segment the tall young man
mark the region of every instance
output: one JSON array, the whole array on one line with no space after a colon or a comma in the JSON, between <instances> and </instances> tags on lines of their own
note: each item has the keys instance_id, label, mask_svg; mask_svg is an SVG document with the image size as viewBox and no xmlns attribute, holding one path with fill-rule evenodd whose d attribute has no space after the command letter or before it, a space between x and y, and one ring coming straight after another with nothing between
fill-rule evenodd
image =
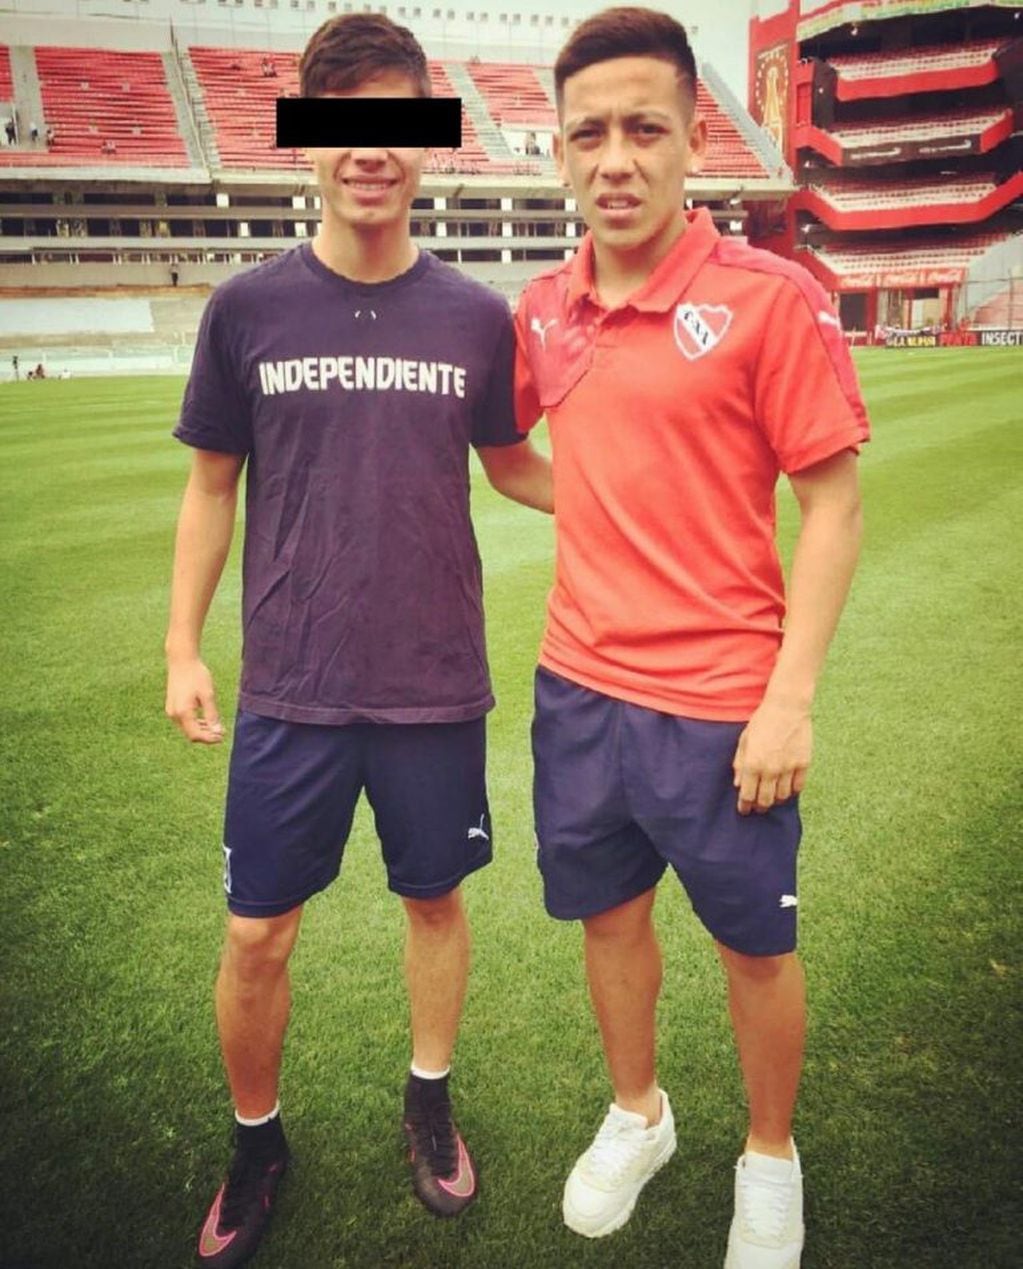
<instances>
[{"instance_id":1,"label":"tall young man","mask_svg":"<svg viewBox=\"0 0 1023 1269\"><path fill-rule=\"evenodd\" d=\"M200 634L231 540L240 471L247 462L242 675L223 834L229 920L216 990L216 1019L236 1116L236 1151L199 1234L199 1260L220 1269L246 1261L260 1240L289 1154L278 1108L278 1078L289 1007L288 963L305 901L335 878L359 793L364 788L375 813L391 889L403 898L408 920L405 966L411 1011L412 1063L403 1106L415 1194L436 1215L456 1215L476 1194L476 1168L451 1118L447 1075L467 981L470 938L458 889L463 878L490 861L491 831L484 779L484 716L493 704L484 647L479 560L468 514L468 450L476 445L491 483L513 498L550 510L550 467L515 430L511 386L515 336L504 300L413 245L409 222L425 152L392 146L309 150L322 198L322 224L316 238L217 288L206 309L176 435L196 450L179 520L167 652L167 712L193 742L216 743L223 737L210 674L200 659ZM431 93L426 61L412 34L382 17L358 15L329 21L312 38L299 65L302 97L417 98Z\"/></svg>"},{"instance_id":2,"label":"tall young man","mask_svg":"<svg viewBox=\"0 0 1023 1269\"><path fill-rule=\"evenodd\" d=\"M615 1095L608 1116L567 1180L562 1211L570 1228L594 1238L626 1222L643 1185L676 1149L672 1110L655 1074L654 1027L662 964L652 924L655 888L668 864L676 871L723 961L750 1116L727 1252L729 1269L787 1269L798 1264L803 1235L800 1162L790 1133L805 1036L803 974L795 954L798 799L811 758L811 707L815 685L853 573L861 531L855 453L869 429L837 318L820 286L800 267L719 236L706 210L686 214L682 191L706 149L706 128L695 113L695 67L684 29L666 14L621 7L594 16L577 27L554 66L560 125L555 154L590 229L573 260L531 282L517 311L519 423L524 430L545 412L553 444L558 558L536 683L535 808L546 905L553 917L583 920L588 978ZM786 608L774 537L774 491L779 472L787 473L802 513Z\"/></svg>"}]
</instances>

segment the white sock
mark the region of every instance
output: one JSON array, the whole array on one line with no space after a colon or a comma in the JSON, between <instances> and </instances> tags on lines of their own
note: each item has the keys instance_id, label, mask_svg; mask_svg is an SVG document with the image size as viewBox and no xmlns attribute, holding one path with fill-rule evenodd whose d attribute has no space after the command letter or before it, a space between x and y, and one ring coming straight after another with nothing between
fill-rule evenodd
<instances>
[{"instance_id":1,"label":"white sock","mask_svg":"<svg viewBox=\"0 0 1023 1269\"><path fill-rule=\"evenodd\" d=\"M450 1065L441 1071L428 1071L419 1067L412 1063L410 1069L412 1074L418 1078L426 1080L438 1080L443 1078L449 1074L450 1070Z\"/></svg>"},{"instance_id":2,"label":"white sock","mask_svg":"<svg viewBox=\"0 0 1023 1269\"><path fill-rule=\"evenodd\" d=\"M247 1127L256 1127L261 1126L269 1122L279 1115L280 1109L279 1100L270 1112L264 1116L253 1118L245 1118L238 1114L237 1109L235 1112L236 1121L240 1124Z\"/></svg>"},{"instance_id":3,"label":"white sock","mask_svg":"<svg viewBox=\"0 0 1023 1269\"><path fill-rule=\"evenodd\" d=\"M801 1174L799 1166L798 1154L791 1160L762 1154L747 1150L745 1154L746 1166L750 1172L768 1179L783 1181L793 1179Z\"/></svg>"}]
</instances>

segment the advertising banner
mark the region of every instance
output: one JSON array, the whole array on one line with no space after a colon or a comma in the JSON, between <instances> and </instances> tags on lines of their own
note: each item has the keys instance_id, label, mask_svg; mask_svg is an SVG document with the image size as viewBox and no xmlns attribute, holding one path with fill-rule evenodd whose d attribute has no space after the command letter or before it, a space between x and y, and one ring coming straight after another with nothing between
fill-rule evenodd
<instances>
[{"instance_id":1,"label":"advertising banner","mask_svg":"<svg viewBox=\"0 0 1023 1269\"><path fill-rule=\"evenodd\" d=\"M1023 347L1023 330L995 329L997 330L984 330L979 332L981 346L1006 346Z\"/></svg>"},{"instance_id":2,"label":"advertising banner","mask_svg":"<svg viewBox=\"0 0 1023 1269\"><path fill-rule=\"evenodd\" d=\"M1023 347L1023 329L992 329L984 330L926 331L890 330L884 336L884 346L888 348L920 348L973 346L978 347Z\"/></svg>"}]
</instances>

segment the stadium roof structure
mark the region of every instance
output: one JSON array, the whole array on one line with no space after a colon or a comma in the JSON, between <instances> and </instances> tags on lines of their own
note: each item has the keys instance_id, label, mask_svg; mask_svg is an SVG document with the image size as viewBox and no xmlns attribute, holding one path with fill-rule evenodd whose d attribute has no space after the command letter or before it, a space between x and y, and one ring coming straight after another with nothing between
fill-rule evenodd
<instances>
[{"instance_id":1,"label":"stadium roof structure","mask_svg":"<svg viewBox=\"0 0 1023 1269\"><path fill-rule=\"evenodd\" d=\"M842 26L856 26L862 23L917 16L928 17L943 10L962 10L990 8L1018 9L1018 0L800 0L800 17L796 34L800 42Z\"/></svg>"}]
</instances>

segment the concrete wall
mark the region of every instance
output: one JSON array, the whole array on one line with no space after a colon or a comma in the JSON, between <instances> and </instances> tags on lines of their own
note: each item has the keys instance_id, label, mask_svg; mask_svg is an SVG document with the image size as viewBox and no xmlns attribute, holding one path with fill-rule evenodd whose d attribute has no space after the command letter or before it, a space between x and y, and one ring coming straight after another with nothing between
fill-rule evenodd
<instances>
[{"instance_id":1,"label":"concrete wall","mask_svg":"<svg viewBox=\"0 0 1023 1269\"><path fill-rule=\"evenodd\" d=\"M14 348L9 348L0 353L0 382L14 380L12 357L16 352L19 358L20 379L25 379L29 370L42 363L47 377L56 378L67 372L72 377L135 374L187 374L191 365L192 348L175 346L164 349L126 350L84 349L76 345L41 347L26 343Z\"/></svg>"},{"instance_id":2,"label":"concrete wall","mask_svg":"<svg viewBox=\"0 0 1023 1269\"><path fill-rule=\"evenodd\" d=\"M66 47L100 48L125 51L165 51L171 48L171 33L168 23L106 19L85 19L71 15L59 18L3 12L3 42L9 46L31 46L51 44Z\"/></svg>"},{"instance_id":3,"label":"concrete wall","mask_svg":"<svg viewBox=\"0 0 1023 1269\"><path fill-rule=\"evenodd\" d=\"M0 265L0 288L12 288L28 294L39 288L67 289L102 289L117 286L150 287L168 292L169 266L157 264L122 264L115 267L107 264L48 264L28 265ZM503 291L518 290L526 279L551 266L552 261L528 261L503 264L490 262L466 263L456 266L463 272ZM183 263L177 266L180 286L215 285L243 270L237 266L214 263ZM447 245L457 245L456 239ZM517 240L517 246L526 240Z\"/></svg>"},{"instance_id":4,"label":"concrete wall","mask_svg":"<svg viewBox=\"0 0 1023 1269\"><path fill-rule=\"evenodd\" d=\"M0 265L0 287L14 288L28 292L38 288L97 289L110 287L115 280L117 285L161 288L169 285L169 266L158 264L122 264L115 266L107 264L73 264L47 263L29 266L19 265ZM180 285L214 285L238 271L229 264L183 264L178 266Z\"/></svg>"}]
</instances>

